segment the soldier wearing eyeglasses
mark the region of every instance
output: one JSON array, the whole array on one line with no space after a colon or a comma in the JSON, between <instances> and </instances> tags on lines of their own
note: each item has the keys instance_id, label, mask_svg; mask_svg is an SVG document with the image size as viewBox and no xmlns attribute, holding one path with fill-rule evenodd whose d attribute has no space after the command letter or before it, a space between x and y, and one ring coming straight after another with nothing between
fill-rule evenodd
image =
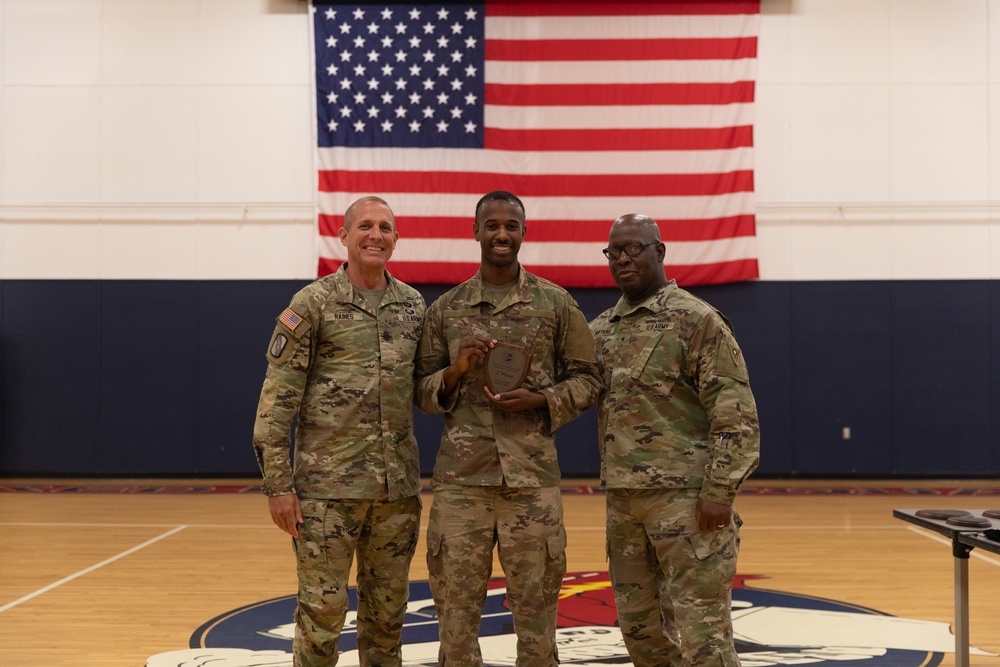
<instances>
[{"instance_id":1,"label":"soldier wearing eyeglasses","mask_svg":"<svg viewBox=\"0 0 1000 667\"><path fill-rule=\"evenodd\" d=\"M663 263L666 250L654 219L630 213L612 223L606 254L611 275L623 293L617 304L592 321L604 383L598 406L601 483L606 490L609 569L621 631L635 667L740 665L733 638L730 591L735 576L742 521L732 505L741 485L758 464L759 422L744 359L730 323L719 311L666 279Z\"/></svg>"}]
</instances>

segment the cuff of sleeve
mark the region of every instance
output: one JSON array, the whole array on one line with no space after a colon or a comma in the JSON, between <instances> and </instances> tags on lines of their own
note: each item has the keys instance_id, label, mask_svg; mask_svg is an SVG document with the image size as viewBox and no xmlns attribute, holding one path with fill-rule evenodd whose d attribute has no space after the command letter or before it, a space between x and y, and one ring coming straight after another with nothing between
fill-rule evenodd
<instances>
[{"instance_id":1,"label":"cuff of sleeve","mask_svg":"<svg viewBox=\"0 0 1000 667\"><path fill-rule=\"evenodd\" d=\"M266 497L294 494L295 490L294 484L290 481L278 479L272 480L264 480L262 487L262 492Z\"/></svg>"},{"instance_id":2,"label":"cuff of sleeve","mask_svg":"<svg viewBox=\"0 0 1000 667\"><path fill-rule=\"evenodd\" d=\"M705 484L699 493L699 497L718 503L732 506L734 502L737 494L737 489L727 486Z\"/></svg>"},{"instance_id":3,"label":"cuff of sleeve","mask_svg":"<svg viewBox=\"0 0 1000 667\"><path fill-rule=\"evenodd\" d=\"M548 387L537 392L545 397L546 401L546 408L549 418L549 427L550 433L553 433L570 420L561 418L561 411L559 407L560 394L554 387Z\"/></svg>"},{"instance_id":4,"label":"cuff of sleeve","mask_svg":"<svg viewBox=\"0 0 1000 667\"><path fill-rule=\"evenodd\" d=\"M443 399L438 398L438 402L444 412L451 412L457 405L461 388L461 383L459 383L449 395Z\"/></svg>"},{"instance_id":5,"label":"cuff of sleeve","mask_svg":"<svg viewBox=\"0 0 1000 667\"><path fill-rule=\"evenodd\" d=\"M422 411L428 414L437 414L450 411L455 407L460 387L456 387L450 396L442 400L440 396L444 383L444 368L424 378L419 382L416 390L417 404Z\"/></svg>"}]
</instances>

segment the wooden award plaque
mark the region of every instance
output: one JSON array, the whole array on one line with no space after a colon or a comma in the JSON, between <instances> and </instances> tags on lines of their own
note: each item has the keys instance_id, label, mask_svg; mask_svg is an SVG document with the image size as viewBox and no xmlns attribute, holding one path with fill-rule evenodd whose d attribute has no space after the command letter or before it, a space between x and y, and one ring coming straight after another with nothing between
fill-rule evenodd
<instances>
[{"instance_id":1,"label":"wooden award plaque","mask_svg":"<svg viewBox=\"0 0 1000 667\"><path fill-rule=\"evenodd\" d=\"M497 342L487 353L484 360L487 387L493 394L497 394L512 390L521 386L529 370L532 357L530 350L524 346L503 342Z\"/></svg>"}]
</instances>

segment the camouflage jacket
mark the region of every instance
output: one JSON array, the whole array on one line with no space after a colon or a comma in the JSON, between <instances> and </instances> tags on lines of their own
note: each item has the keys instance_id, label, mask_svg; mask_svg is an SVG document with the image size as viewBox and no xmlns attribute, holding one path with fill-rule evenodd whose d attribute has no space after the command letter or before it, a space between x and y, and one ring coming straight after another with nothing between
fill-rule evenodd
<instances>
[{"instance_id":1,"label":"camouflage jacket","mask_svg":"<svg viewBox=\"0 0 1000 667\"><path fill-rule=\"evenodd\" d=\"M553 434L556 429L580 415L596 400L600 384L593 338L576 301L562 288L521 269L517 283L497 306L485 295L481 273L440 297L428 308L426 325L417 360L417 403L427 413L445 412L444 430L434 469L434 482L476 486L508 484L513 487L540 487L558 485L560 474ZM439 398L444 370L455 360L461 338L469 334L529 346L533 360L522 387L546 395L547 409L509 413L492 407L484 389L486 382L482 364L469 370L449 397Z\"/></svg>"},{"instance_id":2,"label":"camouflage jacket","mask_svg":"<svg viewBox=\"0 0 1000 667\"><path fill-rule=\"evenodd\" d=\"M377 313L349 282L344 265L336 272L312 283L297 293L278 321L267 353L268 367L261 394L253 436L254 451L263 474L265 495L295 493L304 498L380 498L387 492L390 500L419 493L418 449L412 425L413 363L421 333L425 308L423 298L415 289L389 276L387 289ZM288 455L292 423L296 420L293 473Z\"/></svg>"},{"instance_id":3,"label":"camouflage jacket","mask_svg":"<svg viewBox=\"0 0 1000 667\"><path fill-rule=\"evenodd\" d=\"M590 325L597 342L604 381L598 412L602 486L609 488L699 488L701 497L730 505L743 481L757 465L759 456L759 428L755 402L750 388L747 368L729 323L717 310L670 282L639 305L631 306L622 296L617 305L594 319Z\"/></svg>"}]
</instances>

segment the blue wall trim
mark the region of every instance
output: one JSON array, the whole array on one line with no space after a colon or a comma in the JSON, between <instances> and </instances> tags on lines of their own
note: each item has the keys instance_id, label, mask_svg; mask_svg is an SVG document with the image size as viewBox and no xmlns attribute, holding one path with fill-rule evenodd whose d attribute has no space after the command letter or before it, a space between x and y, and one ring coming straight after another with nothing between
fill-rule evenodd
<instances>
[{"instance_id":1,"label":"blue wall trim","mask_svg":"<svg viewBox=\"0 0 1000 667\"><path fill-rule=\"evenodd\" d=\"M258 475L250 444L255 408L266 364L263 354L276 317L305 281L162 281L0 280L0 475ZM1000 476L1000 406L993 400L1000 374L1000 300L1000 281L845 281L837 282L748 282L691 289L725 313L734 324L748 363L761 417L762 459L759 476ZM594 476L599 470L594 409L556 433L561 466L566 476ZM418 413L415 418L424 473L431 471L443 420ZM617 289L573 290L589 320L616 301ZM418 286L429 303L448 286ZM842 438L843 427L850 427L851 439Z\"/></svg>"}]
</instances>

